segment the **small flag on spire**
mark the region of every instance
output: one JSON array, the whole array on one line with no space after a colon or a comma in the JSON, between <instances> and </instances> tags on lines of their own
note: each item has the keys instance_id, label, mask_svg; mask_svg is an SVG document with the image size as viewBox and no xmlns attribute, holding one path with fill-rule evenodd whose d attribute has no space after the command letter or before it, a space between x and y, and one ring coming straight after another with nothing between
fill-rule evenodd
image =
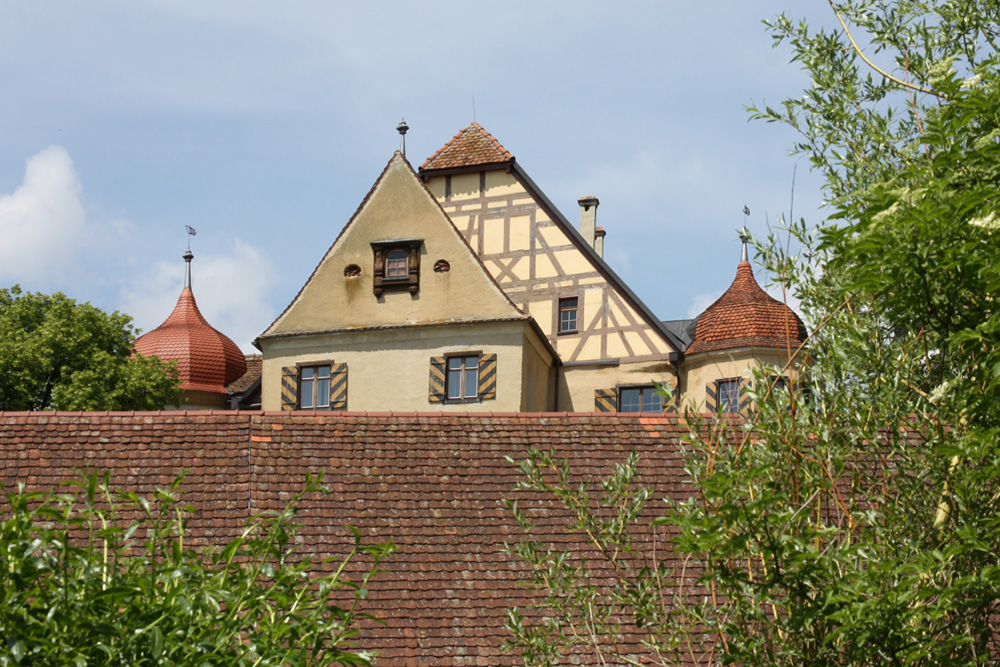
<instances>
[{"instance_id":1,"label":"small flag on spire","mask_svg":"<svg viewBox=\"0 0 1000 667\"><path fill-rule=\"evenodd\" d=\"M190 236L194 236L197 234L196 229L188 225L185 225L187 232Z\"/></svg>"}]
</instances>

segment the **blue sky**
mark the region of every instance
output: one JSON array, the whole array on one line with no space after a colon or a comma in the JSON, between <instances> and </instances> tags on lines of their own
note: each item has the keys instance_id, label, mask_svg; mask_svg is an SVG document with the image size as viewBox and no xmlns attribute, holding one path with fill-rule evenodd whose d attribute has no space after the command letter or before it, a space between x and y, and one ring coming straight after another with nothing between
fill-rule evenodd
<instances>
[{"instance_id":1,"label":"blue sky","mask_svg":"<svg viewBox=\"0 0 1000 667\"><path fill-rule=\"evenodd\" d=\"M748 120L747 105L798 96L809 82L784 48L774 49L761 21L788 9L828 25L832 16L824 2L720 0L716 2L504 2L367 3L170 0L14 2L0 4L0 285L53 292L131 314L145 331L167 317L181 289L187 224L195 227L194 291L205 317L245 349L295 295L398 146L397 122L408 121L407 156L416 167L475 117L500 141L570 220L578 220L577 197L592 194L601 199L597 222L607 230L605 258L662 320L693 316L721 294L735 275L743 204L753 210L747 225L759 235L789 211L793 171L797 171L794 216L820 221L821 183L804 158L788 156L796 136L787 128Z\"/></svg>"}]
</instances>

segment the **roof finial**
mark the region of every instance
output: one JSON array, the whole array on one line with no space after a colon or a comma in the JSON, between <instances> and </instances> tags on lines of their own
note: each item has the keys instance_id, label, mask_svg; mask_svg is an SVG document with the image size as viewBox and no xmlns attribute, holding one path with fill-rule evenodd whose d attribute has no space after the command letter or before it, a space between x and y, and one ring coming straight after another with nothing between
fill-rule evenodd
<instances>
[{"instance_id":1,"label":"roof finial","mask_svg":"<svg viewBox=\"0 0 1000 667\"><path fill-rule=\"evenodd\" d=\"M740 262L748 262L748 257L747 244L749 239L749 235L746 224L747 220L746 220L750 215L750 208L745 204L743 209L744 219L744 224L739 236L742 243L741 257Z\"/></svg>"},{"instance_id":2,"label":"roof finial","mask_svg":"<svg viewBox=\"0 0 1000 667\"><path fill-rule=\"evenodd\" d=\"M187 289L191 289L191 261L194 256L190 248L190 241L191 237L196 235L196 230L192 227L188 225L185 225L188 236L188 245L187 249L183 255L183 259L185 260L186 264L184 288Z\"/></svg>"},{"instance_id":3,"label":"roof finial","mask_svg":"<svg viewBox=\"0 0 1000 667\"><path fill-rule=\"evenodd\" d=\"M404 158L406 153L405 144L405 135L409 129L404 117L397 126L397 130L401 137L401 144L400 151Z\"/></svg>"}]
</instances>

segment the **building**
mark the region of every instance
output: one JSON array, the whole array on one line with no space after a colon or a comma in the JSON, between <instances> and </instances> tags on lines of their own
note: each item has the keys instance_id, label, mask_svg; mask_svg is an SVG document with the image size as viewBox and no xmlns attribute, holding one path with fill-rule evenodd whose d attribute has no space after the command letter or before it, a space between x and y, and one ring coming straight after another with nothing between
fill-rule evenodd
<instances>
[{"instance_id":1,"label":"building","mask_svg":"<svg viewBox=\"0 0 1000 667\"><path fill-rule=\"evenodd\" d=\"M784 377L795 374L792 361L806 340L806 328L794 312L765 293L756 282L744 248L735 279L724 295L695 320L660 321L603 259L604 230L596 224L598 197L581 197L578 227L570 223L530 178L512 154L478 124L472 122L415 170L398 150L291 303L254 342L263 354L249 358L251 373L236 376L236 346L208 326L197 311L190 288L190 257L186 285L176 310L163 325L135 342L139 352L178 359L191 407L342 410L471 411L662 412L684 407L730 412L739 410L750 369L767 363ZM204 370L212 381L193 375ZM186 328L175 326L185 316Z\"/></svg>"},{"instance_id":2,"label":"building","mask_svg":"<svg viewBox=\"0 0 1000 667\"><path fill-rule=\"evenodd\" d=\"M807 338L801 319L758 287L744 253L731 288L695 321L661 322L602 259L604 231L596 225L597 197L580 198L580 227L573 226L534 183L509 151L475 122L458 133L416 171L398 151L294 300L255 342L263 354L262 405L265 410L307 409L488 411L657 412L682 405L735 410L749 368L765 362L782 369ZM672 397L665 404L657 386L667 387Z\"/></svg>"}]
</instances>

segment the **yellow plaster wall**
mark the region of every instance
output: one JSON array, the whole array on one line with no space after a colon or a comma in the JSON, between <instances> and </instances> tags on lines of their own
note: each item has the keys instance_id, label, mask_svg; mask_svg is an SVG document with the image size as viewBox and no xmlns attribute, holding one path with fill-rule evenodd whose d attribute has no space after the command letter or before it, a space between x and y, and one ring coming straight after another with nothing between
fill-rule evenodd
<instances>
[{"instance_id":1,"label":"yellow plaster wall","mask_svg":"<svg viewBox=\"0 0 1000 667\"><path fill-rule=\"evenodd\" d=\"M262 395L262 409L281 410L281 371L283 367L336 362L348 364L347 410L356 411L509 411L546 409L544 392L539 387L548 380L550 363L543 349L532 341L533 334L527 321L514 322L426 327L391 330L364 331L269 339L261 342L264 353ZM497 399L469 403L443 404L429 402L430 357L466 353L497 353ZM541 379L525 378L526 369Z\"/></svg>"},{"instance_id":2,"label":"yellow plaster wall","mask_svg":"<svg viewBox=\"0 0 1000 667\"><path fill-rule=\"evenodd\" d=\"M533 329L527 328L525 334L525 338L522 359L522 384L523 388L521 411L550 411L555 410L555 386L557 369L553 365L550 353Z\"/></svg>"},{"instance_id":3,"label":"yellow plaster wall","mask_svg":"<svg viewBox=\"0 0 1000 667\"><path fill-rule=\"evenodd\" d=\"M512 196L525 192L510 172L503 170L494 170L492 171L487 171L485 180L486 186L486 195L490 197L501 196Z\"/></svg>"},{"instance_id":4,"label":"yellow plaster wall","mask_svg":"<svg viewBox=\"0 0 1000 667\"><path fill-rule=\"evenodd\" d=\"M314 274L290 307L263 335L344 329L518 317L519 313L487 273L458 232L402 158L397 155L390 163L369 199L320 263ZM377 298L374 294L372 278L374 259L371 243L393 239L422 239L419 290L414 296L405 291L387 291ZM361 268L362 276L349 278L344 275L345 268L352 263ZM451 270L438 274L432 269L438 259L448 260Z\"/></svg>"},{"instance_id":5,"label":"yellow plaster wall","mask_svg":"<svg viewBox=\"0 0 1000 667\"><path fill-rule=\"evenodd\" d=\"M718 380L734 378L748 379L753 369L766 365L784 368L788 355L783 351L772 348L742 348L735 350L705 353L687 356L682 366L682 404L696 411L705 410L706 387ZM784 374L794 380L796 375L793 369Z\"/></svg>"},{"instance_id":6,"label":"yellow plaster wall","mask_svg":"<svg viewBox=\"0 0 1000 667\"><path fill-rule=\"evenodd\" d=\"M480 174L476 172L465 174L456 174L451 177L451 189L452 201L457 200L479 198L481 195L479 187L480 185Z\"/></svg>"},{"instance_id":7,"label":"yellow plaster wall","mask_svg":"<svg viewBox=\"0 0 1000 667\"><path fill-rule=\"evenodd\" d=\"M654 381L665 383L675 390L677 381L676 374L672 365L665 361L653 361L604 366L565 366L560 369L559 411L590 412L595 411L595 390L600 389L612 389L622 385L639 385L648 384Z\"/></svg>"}]
</instances>

